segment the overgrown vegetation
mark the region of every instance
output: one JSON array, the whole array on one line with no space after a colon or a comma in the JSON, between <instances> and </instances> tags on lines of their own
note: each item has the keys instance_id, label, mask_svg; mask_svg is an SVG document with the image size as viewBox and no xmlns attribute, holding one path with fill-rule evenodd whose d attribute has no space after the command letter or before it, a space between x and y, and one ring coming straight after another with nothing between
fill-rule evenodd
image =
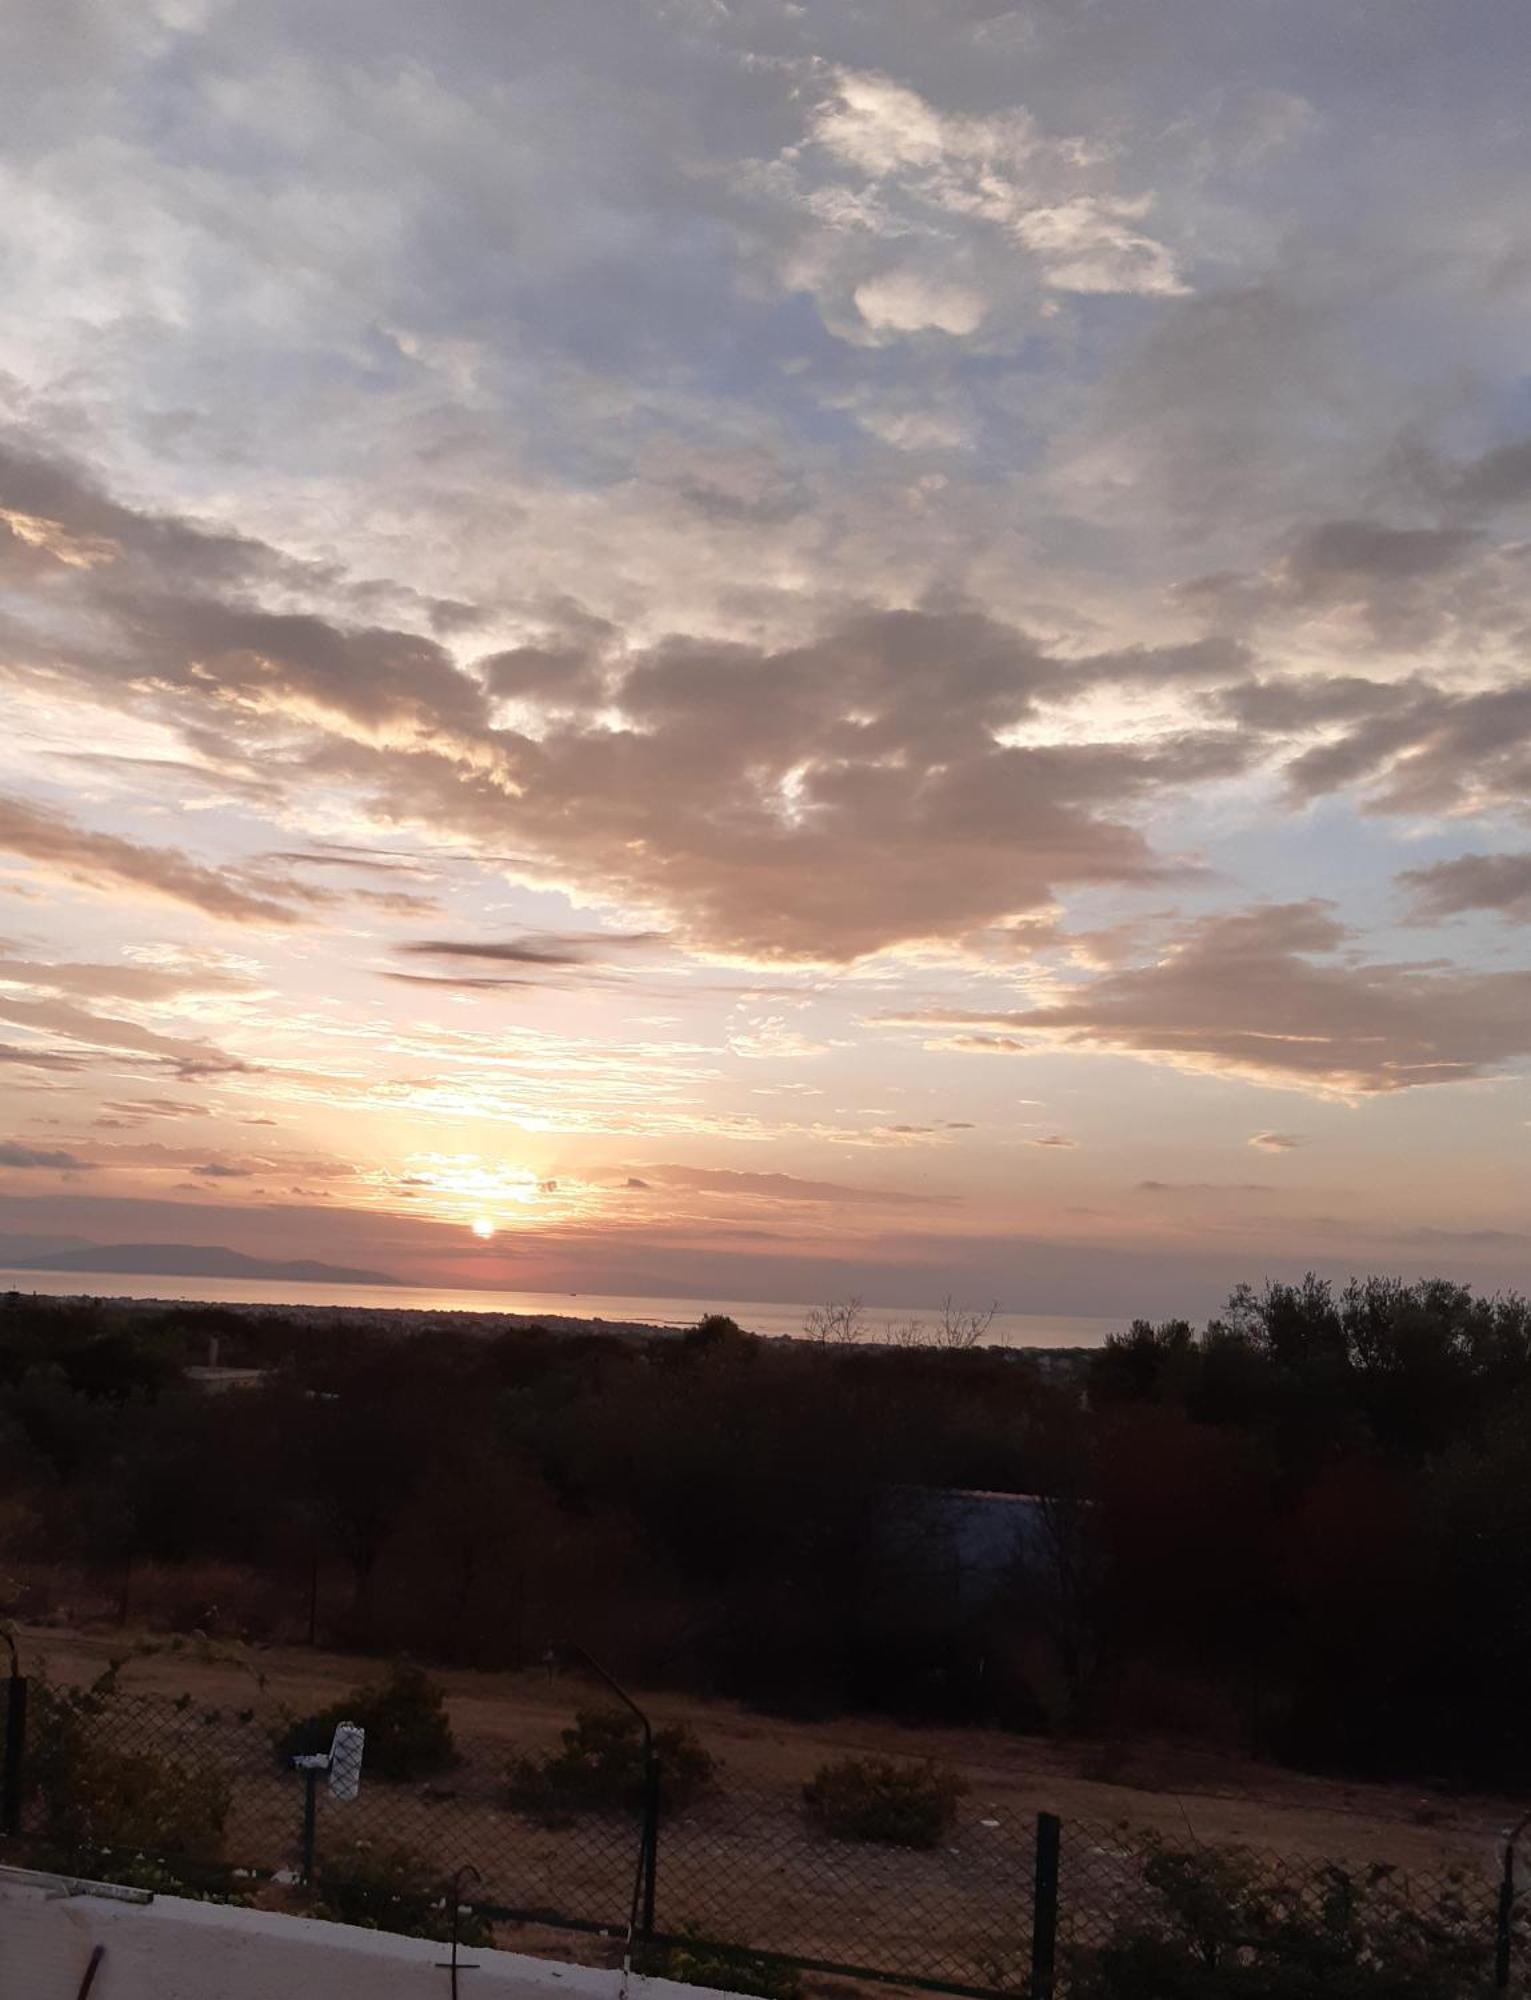
<instances>
[{"instance_id":1,"label":"overgrown vegetation","mask_svg":"<svg viewBox=\"0 0 1531 2000\"><path fill-rule=\"evenodd\" d=\"M917 1848L934 1848L951 1831L966 1785L959 1775L930 1763L903 1764L883 1758L849 1758L821 1766L802 1793L810 1819L833 1838Z\"/></svg>"},{"instance_id":2,"label":"overgrown vegetation","mask_svg":"<svg viewBox=\"0 0 1531 2000\"><path fill-rule=\"evenodd\" d=\"M1150 1907L1119 1926L1105 1946L1074 1953L1068 1990L1074 2000L1465 2000L1486 1992L1491 1952L1484 1925L1470 1915L1457 1888L1448 1883L1425 1908L1412 1902L1391 1870L1381 1866L1357 1873L1335 1865L1324 1871L1318 1887L1271 1878L1258 1858L1239 1850L1176 1849L1160 1843L1144 1867Z\"/></svg>"},{"instance_id":3,"label":"overgrown vegetation","mask_svg":"<svg viewBox=\"0 0 1531 2000\"><path fill-rule=\"evenodd\" d=\"M383 1680L359 1687L337 1702L309 1716L289 1721L275 1736L273 1746L278 1763L286 1769L294 1756L328 1752L338 1723L350 1720L365 1729L364 1764L368 1778L405 1782L442 1773L456 1762L456 1750L442 1687L416 1665L397 1663Z\"/></svg>"},{"instance_id":4,"label":"overgrown vegetation","mask_svg":"<svg viewBox=\"0 0 1531 2000\"><path fill-rule=\"evenodd\" d=\"M642 1730L637 1718L624 1709L579 1710L574 1725L561 1731L561 1748L541 1758L519 1758L510 1765L508 1797L519 1810L555 1825L580 1811L620 1809L638 1811L644 1802L646 1775ZM674 1724L655 1729L653 1739L661 1808L668 1812L687 1805L715 1779L715 1761L687 1724Z\"/></svg>"},{"instance_id":5,"label":"overgrown vegetation","mask_svg":"<svg viewBox=\"0 0 1531 2000\"><path fill-rule=\"evenodd\" d=\"M312 1905L312 1914L338 1922L410 1936L449 1941L452 1935L451 1884L440 1879L418 1853L403 1843L381 1844L355 1839L327 1846ZM458 1909L458 1939L462 1945L480 1946L492 1943L492 1929L486 1918L466 1904Z\"/></svg>"},{"instance_id":6,"label":"overgrown vegetation","mask_svg":"<svg viewBox=\"0 0 1531 2000\"><path fill-rule=\"evenodd\" d=\"M695 1926L687 1926L679 1939L667 1945L641 1948L638 1959L639 1970L650 1976L733 1993L760 1996L760 2000L798 2000L802 1979L796 1966L743 1949L715 1944L705 1940Z\"/></svg>"},{"instance_id":7,"label":"overgrown vegetation","mask_svg":"<svg viewBox=\"0 0 1531 2000\"><path fill-rule=\"evenodd\" d=\"M59 1688L38 1677L31 1686L27 1757L22 1775L35 1836L28 1852L41 1864L137 1887L219 1887L224 1831L232 1800L231 1778L214 1757L174 1756L135 1743L119 1712L115 1671L109 1671L87 1690Z\"/></svg>"}]
</instances>

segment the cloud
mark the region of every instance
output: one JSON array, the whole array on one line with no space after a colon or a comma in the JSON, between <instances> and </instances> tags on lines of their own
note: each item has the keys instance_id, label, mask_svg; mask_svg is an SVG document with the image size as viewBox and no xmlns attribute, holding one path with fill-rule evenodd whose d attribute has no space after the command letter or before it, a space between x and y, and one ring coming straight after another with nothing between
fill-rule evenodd
<instances>
[{"instance_id":1,"label":"cloud","mask_svg":"<svg viewBox=\"0 0 1531 2000\"><path fill-rule=\"evenodd\" d=\"M944 1205L955 1198L949 1196L872 1188L809 1179L786 1173L714 1169L674 1165L644 1167L644 1184L687 1189L698 1192L754 1197L788 1203L864 1204L881 1206Z\"/></svg>"},{"instance_id":2,"label":"cloud","mask_svg":"<svg viewBox=\"0 0 1531 2000\"><path fill-rule=\"evenodd\" d=\"M1071 136L1051 136L1021 104L985 114L946 109L907 83L873 69L821 66L803 91L809 105L805 137L734 174L735 189L755 203L758 227L776 241L785 285L814 292L829 330L850 341L937 332L963 339L980 332L996 307L1006 307L1006 341L1035 317L1037 292L1173 296L1186 289L1175 250L1151 230L1152 194L1119 190L1111 149Z\"/></svg>"},{"instance_id":3,"label":"cloud","mask_svg":"<svg viewBox=\"0 0 1531 2000\"><path fill-rule=\"evenodd\" d=\"M1273 1131L1262 1131L1251 1136L1247 1142L1253 1148L1268 1152L1281 1153L1299 1148L1307 1142L1302 1135Z\"/></svg>"},{"instance_id":4,"label":"cloud","mask_svg":"<svg viewBox=\"0 0 1531 2000\"><path fill-rule=\"evenodd\" d=\"M1492 911L1511 923L1531 922L1531 853L1471 854L1422 868L1403 871L1396 879L1412 893L1412 914L1420 920L1436 920L1475 910Z\"/></svg>"},{"instance_id":5,"label":"cloud","mask_svg":"<svg viewBox=\"0 0 1531 2000\"><path fill-rule=\"evenodd\" d=\"M1152 963L1110 971L1054 1004L989 1016L957 1010L928 1010L915 1021L1013 1031L972 1036L966 1045L1017 1053L1058 1046L1136 1054L1176 1066L1320 1093L1362 1096L1493 1076L1531 1053L1531 972L1478 972L1364 960L1351 949L1355 934L1336 918L1331 906L1317 899L1203 918L1184 926L1165 953Z\"/></svg>"},{"instance_id":6,"label":"cloud","mask_svg":"<svg viewBox=\"0 0 1531 2000\"><path fill-rule=\"evenodd\" d=\"M1066 1136L1054 1134L1033 1139L1027 1142L1035 1146L1047 1148L1075 1149L1078 1142Z\"/></svg>"},{"instance_id":7,"label":"cloud","mask_svg":"<svg viewBox=\"0 0 1531 2000\"><path fill-rule=\"evenodd\" d=\"M204 964L156 965L139 963L59 962L27 959L0 951L0 982L39 987L60 994L110 997L148 1004L189 994L241 990L254 984L248 976L223 967Z\"/></svg>"},{"instance_id":8,"label":"cloud","mask_svg":"<svg viewBox=\"0 0 1531 2000\"><path fill-rule=\"evenodd\" d=\"M1049 650L1016 626L967 608L871 611L814 619L819 629L793 645L678 637L614 649L607 622L561 604L557 701L501 724L478 677L457 669L436 641L294 611L264 612L242 600L250 588L321 589L305 570L291 577L275 552L116 507L69 473L49 502L83 528L107 518L131 560L65 575L49 592L78 592L92 643L74 652L81 683L116 687L126 666L139 668L146 702L216 763L226 753L360 793L375 820L423 829L527 880L568 886L665 921L685 945L760 959L844 961L902 943L947 938L1044 909L1069 884L1146 882L1165 872L1134 816L1161 787L1234 774L1253 749L1222 722L1141 741L1090 735L1026 743L1014 737L1053 705L1106 685L1188 686L1243 669L1239 643L1218 637L1072 655ZM240 870L219 874L173 853L83 831L31 807L12 832L62 867L142 884L227 916L292 924L334 899L329 891ZM560 947L510 940L504 954L512 963L551 964ZM432 938L429 949L461 942L486 957L497 942ZM576 652L590 672L565 672Z\"/></svg>"},{"instance_id":9,"label":"cloud","mask_svg":"<svg viewBox=\"0 0 1531 2000\"><path fill-rule=\"evenodd\" d=\"M220 1074L247 1067L204 1041L164 1034L132 1020L104 1014L59 998L34 999L17 997L0 987L0 1018L23 1028L63 1037L96 1051L127 1051L171 1064L182 1076Z\"/></svg>"},{"instance_id":10,"label":"cloud","mask_svg":"<svg viewBox=\"0 0 1531 2000\"><path fill-rule=\"evenodd\" d=\"M1309 739L1309 746L1288 757L1281 769L1293 795L1304 802L1355 786L1368 813L1442 816L1497 807L1522 810L1531 787L1531 690L1522 679L1462 691L1437 685L1415 673L1393 682L1360 676L1307 674L1276 680L1256 679L1217 691L1213 702L1219 712L1272 739Z\"/></svg>"},{"instance_id":11,"label":"cloud","mask_svg":"<svg viewBox=\"0 0 1531 2000\"><path fill-rule=\"evenodd\" d=\"M1250 1194L1269 1194L1279 1191L1268 1184L1256 1183L1202 1183L1171 1182L1155 1179L1144 1179L1136 1184L1137 1191L1154 1195L1193 1194L1197 1195Z\"/></svg>"},{"instance_id":12,"label":"cloud","mask_svg":"<svg viewBox=\"0 0 1531 2000\"><path fill-rule=\"evenodd\" d=\"M1049 905L1060 882L1155 880L1164 867L1121 811L1175 773L1178 780L1236 770L1246 754L1230 732L1191 733L1154 743L1011 745L1002 735L1032 713L1040 694L1073 685L1071 669L1012 628L967 611L874 613L843 622L805 645L777 650L676 639L630 657L613 694L623 726L602 714L554 718L535 740L501 737L516 789L516 839L545 851L561 878L614 900L663 911L684 943L761 958L844 960L912 939L965 936L978 926ZM388 806L399 817L436 820L491 843L511 824L503 793L487 774L419 758L394 761L375 775Z\"/></svg>"},{"instance_id":13,"label":"cloud","mask_svg":"<svg viewBox=\"0 0 1531 2000\"><path fill-rule=\"evenodd\" d=\"M0 1168L28 1170L56 1170L73 1171L89 1168L89 1162L67 1151L37 1148L14 1142L0 1142Z\"/></svg>"},{"instance_id":14,"label":"cloud","mask_svg":"<svg viewBox=\"0 0 1531 2000\"><path fill-rule=\"evenodd\" d=\"M666 942L666 934L657 930L622 933L592 932L551 932L508 939L431 939L408 942L395 948L401 952L414 955L498 962L536 967L567 968L598 963L612 953L645 948Z\"/></svg>"},{"instance_id":15,"label":"cloud","mask_svg":"<svg viewBox=\"0 0 1531 2000\"><path fill-rule=\"evenodd\" d=\"M1290 587L1298 594L1313 597L1365 594L1377 583L1392 584L1435 575L1458 564L1477 539L1471 531L1452 527L1400 529L1364 520L1336 520L1317 524L1299 535L1286 564Z\"/></svg>"},{"instance_id":16,"label":"cloud","mask_svg":"<svg viewBox=\"0 0 1531 2000\"><path fill-rule=\"evenodd\" d=\"M289 925L299 921L299 913L286 904L241 886L236 874L225 874L195 862L179 850L144 846L115 835L86 830L62 812L12 797L0 799L0 849L20 856L50 872L94 889L140 891L193 907L208 915L230 922Z\"/></svg>"},{"instance_id":17,"label":"cloud","mask_svg":"<svg viewBox=\"0 0 1531 2000\"><path fill-rule=\"evenodd\" d=\"M107 1101L106 1109L138 1119L153 1118L176 1118L206 1115L208 1107L202 1103L194 1101L151 1097L145 1098Z\"/></svg>"},{"instance_id":18,"label":"cloud","mask_svg":"<svg viewBox=\"0 0 1531 2000\"><path fill-rule=\"evenodd\" d=\"M51 1049L36 1049L10 1044L0 1044L0 1063L19 1067L66 1072L76 1072L86 1066L85 1059L79 1055Z\"/></svg>"},{"instance_id":19,"label":"cloud","mask_svg":"<svg viewBox=\"0 0 1531 2000\"><path fill-rule=\"evenodd\" d=\"M982 295L969 288L927 277L916 271L894 269L862 282L854 291L854 302L863 319L874 329L904 332L935 330L958 336L974 333L985 317L986 305Z\"/></svg>"}]
</instances>

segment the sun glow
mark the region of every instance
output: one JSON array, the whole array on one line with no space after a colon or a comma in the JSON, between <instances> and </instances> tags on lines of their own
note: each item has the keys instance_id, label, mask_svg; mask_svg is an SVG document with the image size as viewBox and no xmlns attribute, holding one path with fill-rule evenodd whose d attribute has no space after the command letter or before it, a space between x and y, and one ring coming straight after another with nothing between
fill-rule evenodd
<instances>
[{"instance_id":1,"label":"sun glow","mask_svg":"<svg viewBox=\"0 0 1531 2000\"><path fill-rule=\"evenodd\" d=\"M477 1239L484 1241L492 1239L495 1233L495 1223L490 1218L481 1216L475 1219L471 1225L472 1232Z\"/></svg>"}]
</instances>

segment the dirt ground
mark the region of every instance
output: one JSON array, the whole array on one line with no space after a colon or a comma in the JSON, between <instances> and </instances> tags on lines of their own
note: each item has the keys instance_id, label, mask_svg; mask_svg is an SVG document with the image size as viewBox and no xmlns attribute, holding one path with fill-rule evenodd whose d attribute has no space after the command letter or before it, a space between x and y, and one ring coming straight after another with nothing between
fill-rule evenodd
<instances>
[{"instance_id":1,"label":"dirt ground","mask_svg":"<svg viewBox=\"0 0 1531 2000\"><path fill-rule=\"evenodd\" d=\"M1452 1864L1492 1871L1504 1829L1525 1809L1522 1801L1313 1777L1169 1743L1138 1744L1101 1780L1101 1746L963 1728L907 1727L883 1720L848 1717L810 1724L763 1716L731 1703L634 1690L657 1722L686 1721L721 1763L726 1783L790 1795L826 1760L855 1753L930 1758L956 1768L967 1779L973 1812L1016 1828L1044 1810L1102 1831L1122 1825L1206 1844L1245 1844L1295 1859L1310 1856L1436 1872ZM304 1649L249 1646L119 1631L69 1631L32 1625L16 1631L24 1668L81 1683L120 1659L122 1688L271 1711L308 1712L379 1672L375 1660ZM440 1671L457 1736L492 1752L532 1752L550 1745L576 1708L599 1699L599 1689L575 1674Z\"/></svg>"}]
</instances>

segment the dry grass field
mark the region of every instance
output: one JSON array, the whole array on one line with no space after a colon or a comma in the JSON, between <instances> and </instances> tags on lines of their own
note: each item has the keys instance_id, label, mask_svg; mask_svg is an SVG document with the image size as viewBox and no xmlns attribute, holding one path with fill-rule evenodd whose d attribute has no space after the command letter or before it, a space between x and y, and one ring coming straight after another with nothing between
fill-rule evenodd
<instances>
[{"instance_id":1,"label":"dry grass field","mask_svg":"<svg viewBox=\"0 0 1531 2000\"><path fill-rule=\"evenodd\" d=\"M867 1754L933 1759L957 1769L968 1782L971 1809L1008 1827L1028 1826L1043 1809L1097 1825L1120 1824L1206 1844L1246 1844L1277 1852L1435 1871L1448 1864L1487 1865L1502 1830L1524 1807L1509 1798L1424 1792L1417 1786L1337 1781L1168 1743L1148 1743L1110 1758L1102 1746L966 1728L912 1727L862 1716L804 1723L760 1715L732 1703L636 1690L656 1721L688 1722L721 1764L724 1785L789 1796L828 1758ZM92 1679L114 1660L124 1660L119 1679L124 1689L258 1711L260 1717L315 1709L382 1670L376 1660L300 1648L248 1646L144 1633L28 1626L16 1631L25 1666L72 1684ZM434 1676L446 1687L454 1732L483 1758L548 1748L578 1706L602 1705L600 1689L573 1674L487 1673L447 1668Z\"/></svg>"}]
</instances>

